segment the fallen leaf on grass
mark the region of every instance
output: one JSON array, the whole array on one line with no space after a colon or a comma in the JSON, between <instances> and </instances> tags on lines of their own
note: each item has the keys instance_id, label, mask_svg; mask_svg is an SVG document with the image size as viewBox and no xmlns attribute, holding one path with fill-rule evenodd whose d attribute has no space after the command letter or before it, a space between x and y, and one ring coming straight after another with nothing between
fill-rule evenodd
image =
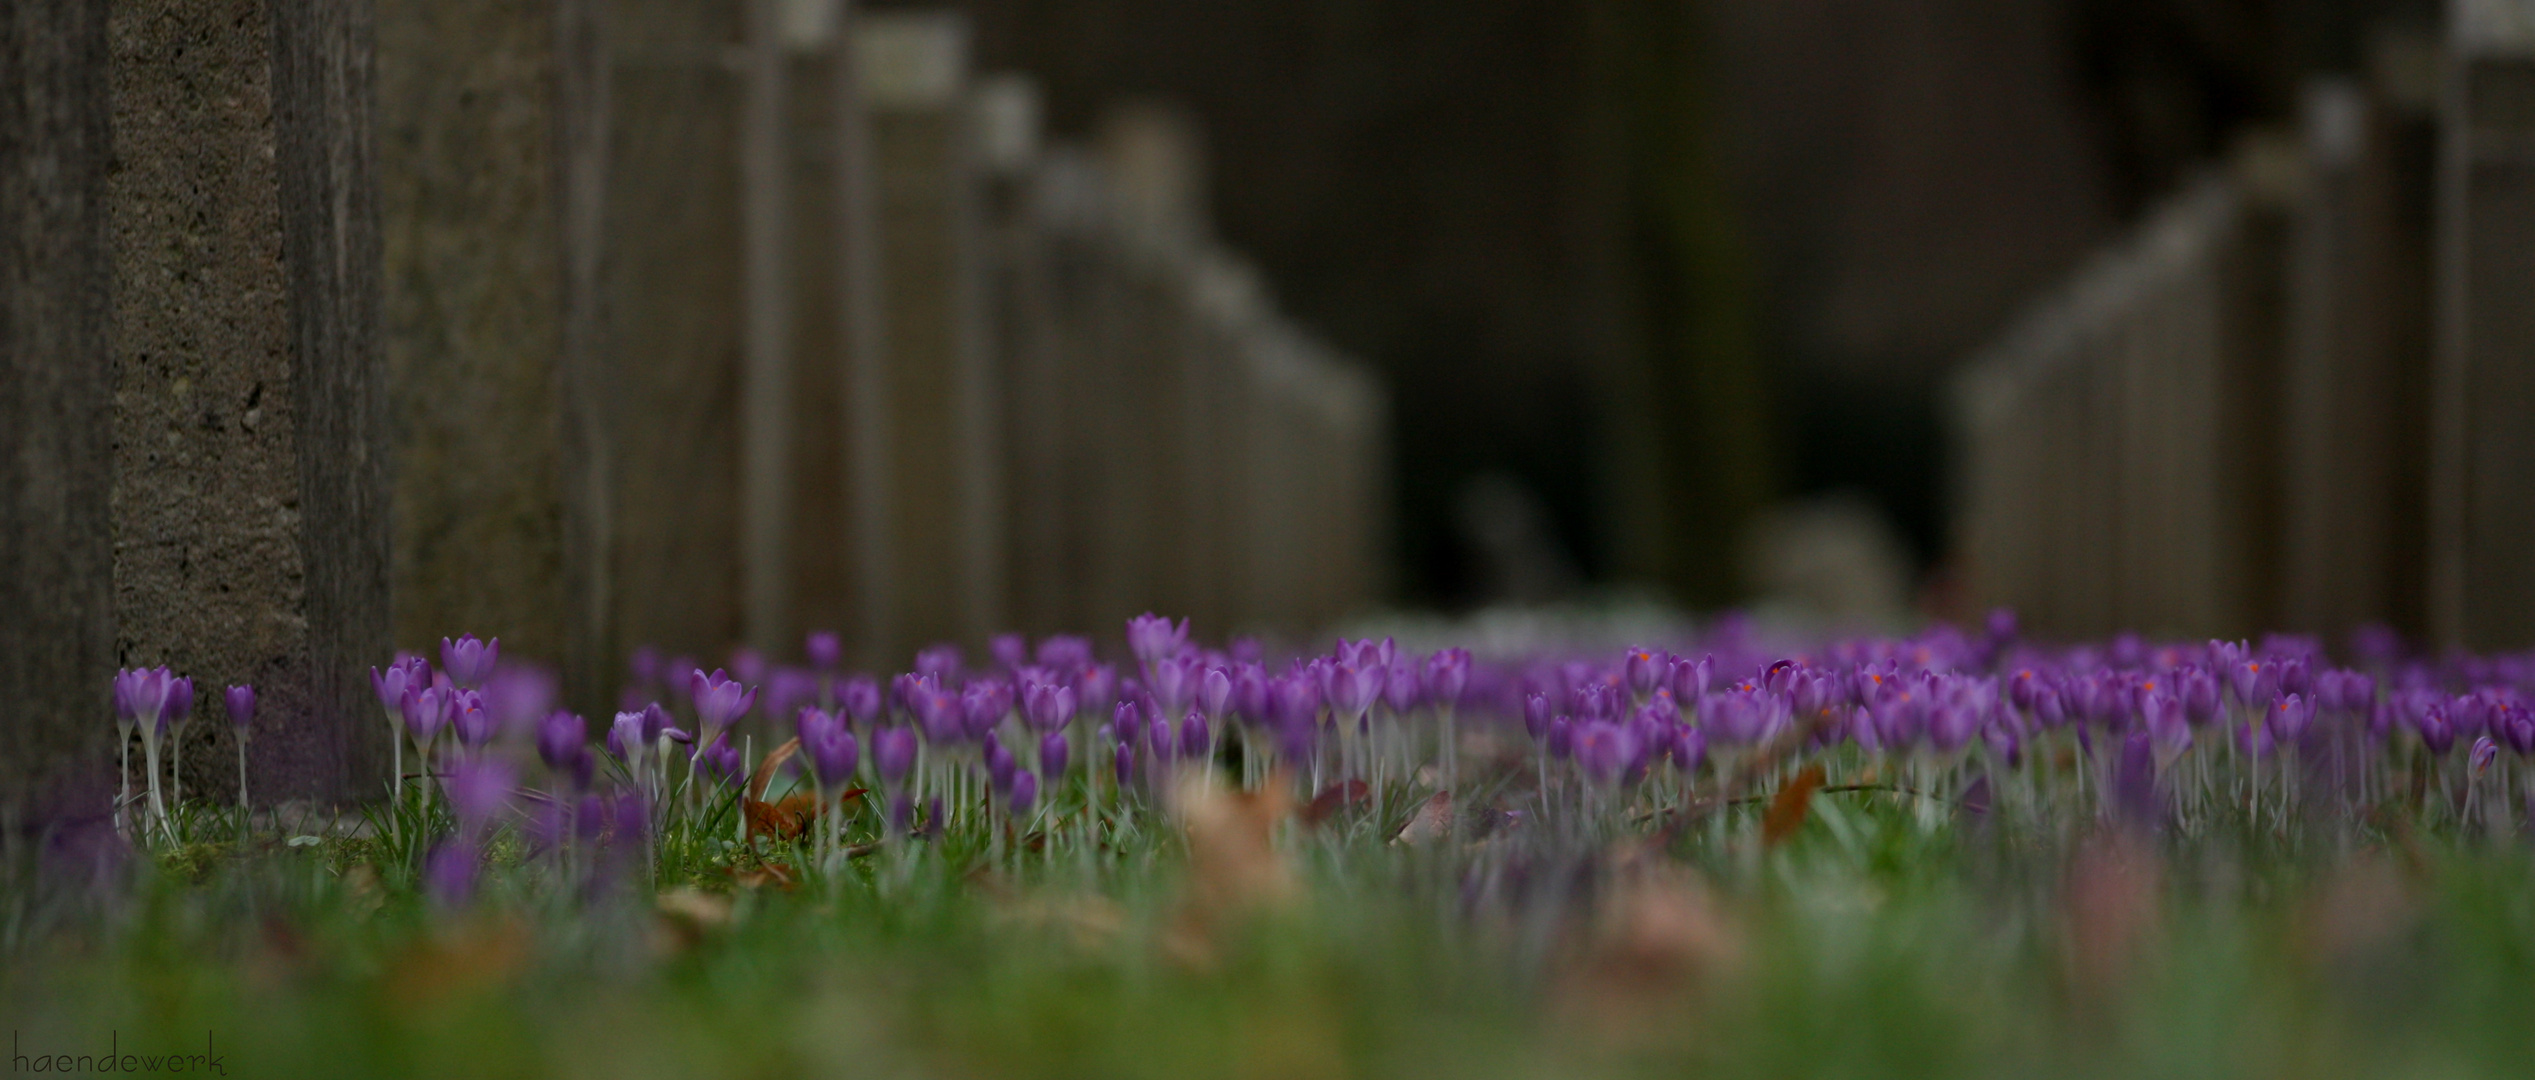
<instances>
[{"instance_id":1,"label":"fallen leaf on grass","mask_svg":"<svg viewBox=\"0 0 2535 1080\"><path fill-rule=\"evenodd\" d=\"M1630 1044L1677 1032L1682 995L1701 992L1743 969L1745 932L1695 871L1641 845L1618 849L1584 950L1560 980L1557 1004L1579 1030L1608 1043Z\"/></svg>"},{"instance_id":2,"label":"fallen leaf on grass","mask_svg":"<svg viewBox=\"0 0 2535 1080\"><path fill-rule=\"evenodd\" d=\"M800 744L797 737L774 748L763 758L752 779L742 807L747 824L746 839L752 842L762 833L784 843L802 838L826 807L814 794L798 791L772 803L764 800L765 792L778 767L799 752ZM855 787L840 793L837 800L839 807L868 793L863 788Z\"/></svg>"},{"instance_id":3,"label":"fallen leaf on grass","mask_svg":"<svg viewBox=\"0 0 2535 1080\"><path fill-rule=\"evenodd\" d=\"M1348 780L1322 789L1301 812L1300 818L1305 825L1317 826L1344 808L1370 803L1370 788L1363 780Z\"/></svg>"},{"instance_id":4,"label":"fallen leaf on grass","mask_svg":"<svg viewBox=\"0 0 2535 1080\"><path fill-rule=\"evenodd\" d=\"M1257 911L1287 903L1299 892L1297 878L1274 842L1274 826L1292 811L1281 774L1256 791L1232 791L1209 785L1194 776L1181 781L1170 803L1190 845L1188 890L1178 921L1164 943L1184 962L1200 967L1212 963L1214 936L1225 927Z\"/></svg>"},{"instance_id":5,"label":"fallen leaf on grass","mask_svg":"<svg viewBox=\"0 0 2535 1080\"><path fill-rule=\"evenodd\" d=\"M1415 846L1447 837L1451 833L1453 822L1453 806L1449 791L1438 791L1424 802L1391 840L1395 844Z\"/></svg>"},{"instance_id":6,"label":"fallen leaf on grass","mask_svg":"<svg viewBox=\"0 0 2535 1080\"><path fill-rule=\"evenodd\" d=\"M1763 821L1762 840L1765 847L1775 847L1794 835L1806 820L1812 795L1824 784L1825 772L1819 763L1807 765L1793 780L1784 785L1772 800Z\"/></svg>"},{"instance_id":7,"label":"fallen leaf on grass","mask_svg":"<svg viewBox=\"0 0 2535 1080\"><path fill-rule=\"evenodd\" d=\"M658 916L655 940L663 952L681 952L693 949L709 934L728 927L732 916L732 903L728 897L684 886L663 891L656 900Z\"/></svg>"}]
</instances>

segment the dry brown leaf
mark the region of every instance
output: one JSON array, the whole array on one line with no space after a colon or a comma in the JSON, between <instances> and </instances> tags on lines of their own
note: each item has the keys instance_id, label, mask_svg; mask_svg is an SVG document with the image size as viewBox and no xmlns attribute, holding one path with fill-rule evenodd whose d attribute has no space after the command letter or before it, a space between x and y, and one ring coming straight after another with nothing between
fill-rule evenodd
<instances>
[{"instance_id":1,"label":"dry brown leaf","mask_svg":"<svg viewBox=\"0 0 2535 1080\"><path fill-rule=\"evenodd\" d=\"M1815 763L1807 766L1781 789L1772 800L1763 821L1762 840L1765 847L1775 847L1792 837L1805 821L1813 795L1824 784L1825 772L1821 764Z\"/></svg>"},{"instance_id":2,"label":"dry brown leaf","mask_svg":"<svg viewBox=\"0 0 2535 1080\"><path fill-rule=\"evenodd\" d=\"M1449 791L1438 791L1427 799L1404 825L1392 840L1394 844L1414 846L1447 837L1453 829L1453 806Z\"/></svg>"},{"instance_id":3,"label":"dry brown leaf","mask_svg":"<svg viewBox=\"0 0 2535 1080\"><path fill-rule=\"evenodd\" d=\"M657 919L655 941L662 952L682 952L694 948L708 935L729 926L732 918L732 903L729 897L684 886L663 891L656 900Z\"/></svg>"},{"instance_id":4,"label":"dry brown leaf","mask_svg":"<svg viewBox=\"0 0 2535 1080\"><path fill-rule=\"evenodd\" d=\"M1281 774L1256 791L1224 790L1196 777L1183 778L1170 802L1188 839L1190 861L1189 882L1179 921L1164 943L1185 962L1200 965L1210 962L1215 931L1257 910L1287 903L1300 889L1290 865L1274 843L1274 826L1292 811L1286 782Z\"/></svg>"},{"instance_id":5,"label":"dry brown leaf","mask_svg":"<svg viewBox=\"0 0 2535 1080\"><path fill-rule=\"evenodd\" d=\"M1305 825L1318 826L1343 808L1370 803L1370 788L1363 780L1347 780L1321 790L1302 811L1300 817Z\"/></svg>"},{"instance_id":6,"label":"dry brown leaf","mask_svg":"<svg viewBox=\"0 0 2535 1080\"><path fill-rule=\"evenodd\" d=\"M1674 1030L1681 1014L1681 995L1698 992L1738 973L1744 965L1745 930L1718 901L1695 871L1641 846L1617 851L1609 883L1596 910L1592 938L1584 953L1560 981L1558 1004L1578 1030L1608 1041L1630 1042Z\"/></svg>"}]
</instances>

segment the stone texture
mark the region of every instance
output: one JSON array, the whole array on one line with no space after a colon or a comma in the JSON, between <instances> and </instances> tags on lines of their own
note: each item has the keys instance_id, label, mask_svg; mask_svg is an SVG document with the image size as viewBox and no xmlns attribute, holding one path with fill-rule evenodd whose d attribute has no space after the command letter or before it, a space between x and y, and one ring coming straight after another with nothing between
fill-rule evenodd
<instances>
[{"instance_id":1,"label":"stone texture","mask_svg":"<svg viewBox=\"0 0 2535 1080\"><path fill-rule=\"evenodd\" d=\"M380 145L387 356L395 401L396 474L394 607L397 645L429 655L440 638L466 632L501 639L510 655L568 661L566 578L587 562L566 556L558 365L563 349L563 215L558 202L556 6L489 0L387 0L379 5Z\"/></svg>"},{"instance_id":2,"label":"stone texture","mask_svg":"<svg viewBox=\"0 0 2535 1080\"><path fill-rule=\"evenodd\" d=\"M0 793L11 795L93 769L112 751L109 679L114 668L113 551L110 532L112 355L108 335L110 266L106 244L106 183L109 155L107 5L101 0L34 0L0 9Z\"/></svg>"},{"instance_id":3,"label":"stone texture","mask_svg":"<svg viewBox=\"0 0 2535 1080\"><path fill-rule=\"evenodd\" d=\"M985 318L979 177L970 140L965 22L943 12L906 12L864 17L854 38L870 117L882 280L888 305L885 391L890 426L887 518L894 520L891 633L899 653L939 640L979 646L1003 621L999 396L993 381Z\"/></svg>"},{"instance_id":4,"label":"stone texture","mask_svg":"<svg viewBox=\"0 0 2535 1080\"><path fill-rule=\"evenodd\" d=\"M2416 638L2424 629L2428 374L2429 368L2428 208L2433 131L2425 110L2406 108L2356 80L2333 80L2310 87L2305 112L2306 175L2292 212L2288 259L2290 289L2283 383L2282 626L2338 639L2362 623L2386 623Z\"/></svg>"},{"instance_id":5,"label":"stone texture","mask_svg":"<svg viewBox=\"0 0 2535 1080\"><path fill-rule=\"evenodd\" d=\"M738 133L742 90L740 74L725 62L726 51L741 42L740 7L683 0L623 0L610 6L606 22L610 109L603 297L608 360L613 608L617 641L716 658L743 639L740 419L742 279Z\"/></svg>"},{"instance_id":6,"label":"stone texture","mask_svg":"<svg viewBox=\"0 0 2535 1080\"><path fill-rule=\"evenodd\" d=\"M128 665L167 664L198 679L209 705L223 683L254 682L263 701L251 765L259 798L365 796L384 780L385 743L364 670L388 654L387 388L377 340L379 255L370 123L371 6L365 2L182 0L143 8L118 6L109 21L116 166L109 183L115 291L114 539L119 661ZM226 754L201 734L189 752L199 771Z\"/></svg>"},{"instance_id":7,"label":"stone texture","mask_svg":"<svg viewBox=\"0 0 2535 1080\"><path fill-rule=\"evenodd\" d=\"M2437 198L2438 339L2432 402L2432 626L2439 644L2480 649L2516 648L2535 643L2535 473L2535 427L2525 420L2535 409L2535 9L2519 0L2460 0L2451 7L2450 79L2445 96Z\"/></svg>"}]
</instances>

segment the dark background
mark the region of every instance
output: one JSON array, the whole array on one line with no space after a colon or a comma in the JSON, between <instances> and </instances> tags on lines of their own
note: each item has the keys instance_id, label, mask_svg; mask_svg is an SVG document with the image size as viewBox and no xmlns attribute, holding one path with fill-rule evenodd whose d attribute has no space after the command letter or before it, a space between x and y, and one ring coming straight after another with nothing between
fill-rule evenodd
<instances>
[{"instance_id":1,"label":"dark background","mask_svg":"<svg viewBox=\"0 0 2535 1080\"><path fill-rule=\"evenodd\" d=\"M2424 0L1693 0L970 0L979 67L1036 75L1058 136L1089 137L1105 109L1127 100L1164 100L1193 111L1210 144L1212 217L1224 241L1259 262L1288 311L1385 375L1393 393L1401 598L1450 607L1486 600L1454 512L1463 484L1480 473L1509 474L1545 506L1558 544L1592 581L1648 583L1695 607L1745 598L1734 546L1750 515L1779 499L1849 489L1887 515L1925 576L1944 548L1943 376L2026 302L2248 127L2288 122L2307 74L2357 69L2372 30L2435 14Z\"/></svg>"}]
</instances>

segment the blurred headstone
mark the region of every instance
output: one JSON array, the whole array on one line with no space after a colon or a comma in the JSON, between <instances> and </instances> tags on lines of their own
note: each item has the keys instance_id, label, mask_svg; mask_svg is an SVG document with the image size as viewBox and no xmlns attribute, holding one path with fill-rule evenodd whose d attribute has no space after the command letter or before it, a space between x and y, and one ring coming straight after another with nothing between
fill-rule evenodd
<instances>
[{"instance_id":1,"label":"blurred headstone","mask_svg":"<svg viewBox=\"0 0 2535 1080\"><path fill-rule=\"evenodd\" d=\"M602 296L612 391L609 464L613 491L612 588L618 643L714 658L744 639L748 526L742 433L746 335L742 134L747 82L744 6L675 0L612 0L605 13L608 95L607 242Z\"/></svg>"},{"instance_id":2,"label":"blurred headstone","mask_svg":"<svg viewBox=\"0 0 2535 1080\"><path fill-rule=\"evenodd\" d=\"M1060 328L1053 238L1042 219L1046 173L1041 169L1042 105L1037 85L1025 76L1003 74L980 80L973 96L976 148L983 175L983 238L987 267L987 316L1003 412L1002 431L1009 620L1012 628L1039 636L1098 624L1073 621L1081 577L1069 563L1069 534L1083 508L1069 493L1070 442L1090 437L1067 407L1066 382L1082 370L1068 361Z\"/></svg>"},{"instance_id":3,"label":"blurred headstone","mask_svg":"<svg viewBox=\"0 0 2535 1080\"><path fill-rule=\"evenodd\" d=\"M1850 629L1889 630L1903 626L1909 616L1911 565L1906 549L1888 521L1866 500L1850 492L1771 508L1754 522L1745 539L1746 574L1761 606L1818 624Z\"/></svg>"},{"instance_id":4,"label":"blurred headstone","mask_svg":"<svg viewBox=\"0 0 2535 1080\"><path fill-rule=\"evenodd\" d=\"M1568 598L1579 586L1582 578L1554 534L1548 512L1537 496L1511 477L1500 473L1485 473L1464 482L1456 499L1456 512L1464 546L1478 564L1470 569L1480 605L1538 605Z\"/></svg>"},{"instance_id":5,"label":"blurred headstone","mask_svg":"<svg viewBox=\"0 0 2535 1080\"><path fill-rule=\"evenodd\" d=\"M112 742L109 678L115 667L113 539L109 509L114 455L106 194L110 151L107 15L105 0L29 0L0 15L0 159L0 792L18 793L65 778L76 768L95 766Z\"/></svg>"},{"instance_id":6,"label":"blurred headstone","mask_svg":"<svg viewBox=\"0 0 2535 1080\"><path fill-rule=\"evenodd\" d=\"M1002 624L1004 598L999 388L994 383L986 318L981 193L969 90L967 22L950 11L895 11L866 15L857 25L853 48L871 121L888 329L886 397L892 432L889 519L894 522L894 629L902 651L936 640L978 642Z\"/></svg>"},{"instance_id":7,"label":"blurred headstone","mask_svg":"<svg viewBox=\"0 0 2535 1080\"><path fill-rule=\"evenodd\" d=\"M2432 131L2426 110L2389 99L2380 88L2352 80L2327 80L2309 86L2304 103L2305 175L2293 208L2289 249L2288 326L2283 381L2282 628L2341 635L2364 623L2385 623L2416 635L2423 629L2429 347L2428 218Z\"/></svg>"},{"instance_id":8,"label":"blurred headstone","mask_svg":"<svg viewBox=\"0 0 2535 1080\"><path fill-rule=\"evenodd\" d=\"M393 610L396 644L428 654L437 639L465 632L502 639L509 652L561 663L569 700L584 708L605 704L615 668L609 630L607 445L601 434L608 393L595 271L603 249L604 75L591 0L525 5L489 0L383 0L378 6L380 194L385 275L383 339L395 411Z\"/></svg>"},{"instance_id":9,"label":"blurred headstone","mask_svg":"<svg viewBox=\"0 0 2535 1080\"><path fill-rule=\"evenodd\" d=\"M884 332L866 112L848 41L857 14L844 0L785 0L785 44L791 52L787 146L791 197L787 242L792 298L791 488L787 630L780 635L785 649L812 628L845 630L858 666L898 660L887 626L890 567L885 491L888 414L880 395L855 389L885 373L881 354Z\"/></svg>"},{"instance_id":10,"label":"blurred headstone","mask_svg":"<svg viewBox=\"0 0 2535 1080\"><path fill-rule=\"evenodd\" d=\"M115 168L108 182L114 271L116 616L123 664L166 664L197 679L199 708L216 709L218 686L252 682L261 698L251 769L260 802L291 795L335 799L370 795L384 779L387 747L365 671L389 653L388 383L378 340L380 256L372 134L372 4L279 0L267 7L181 0L154 5L116 5L109 20Z\"/></svg>"},{"instance_id":11,"label":"blurred headstone","mask_svg":"<svg viewBox=\"0 0 2535 1080\"><path fill-rule=\"evenodd\" d=\"M2432 383L2431 620L2434 637L2443 645L2482 649L2520 647L2535 641L2535 425L2526 421L2535 411L2535 5L2523 0L2456 0L2450 7L2450 71L2443 104L2436 229L2437 351Z\"/></svg>"}]
</instances>

